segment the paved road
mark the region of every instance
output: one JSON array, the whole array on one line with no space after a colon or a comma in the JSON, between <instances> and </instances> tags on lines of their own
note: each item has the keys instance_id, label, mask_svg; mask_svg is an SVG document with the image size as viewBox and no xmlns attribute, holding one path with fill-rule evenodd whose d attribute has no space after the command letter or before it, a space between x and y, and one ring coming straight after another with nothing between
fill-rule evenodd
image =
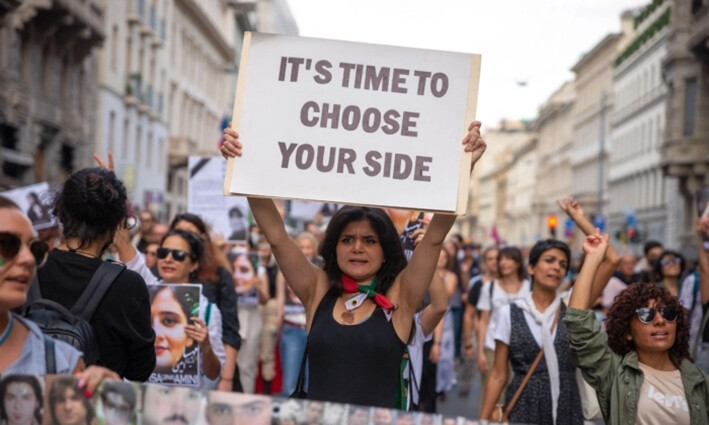
<instances>
[{"instance_id":1,"label":"paved road","mask_svg":"<svg viewBox=\"0 0 709 425\"><path fill-rule=\"evenodd\" d=\"M459 384L447 392L443 400L439 399L437 407L439 413L452 416L460 416L472 419L478 419L480 415L481 395L480 384L480 374L477 370L473 379L471 388L466 397L459 394Z\"/></svg>"}]
</instances>

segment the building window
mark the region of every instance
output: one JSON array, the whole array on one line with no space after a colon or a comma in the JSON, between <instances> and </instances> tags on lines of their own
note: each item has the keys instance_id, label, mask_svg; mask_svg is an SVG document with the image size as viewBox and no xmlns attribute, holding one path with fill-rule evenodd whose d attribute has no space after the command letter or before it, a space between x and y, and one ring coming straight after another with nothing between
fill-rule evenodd
<instances>
[{"instance_id":1,"label":"building window","mask_svg":"<svg viewBox=\"0 0 709 425\"><path fill-rule=\"evenodd\" d=\"M136 140L135 145L134 162L135 164L139 164L140 160L142 157L142 130L140 125L138 125L136 131Z\"/></svg>"},{"instance_id":2,"label":"building window","mask_svg":"<svg viewBox=\"0 0 709 425\"><path fill-rule=\"evenodd\" d=\"M114 25L112 30L111 49L111 56L110 61L111 61L110 65L113 72L117 71L117 67L118 59L117 60L118 52L118 26Z\"/></svg>"},{"instance_id":3,"label":"building window","mask_svg":"<svg viewBox=\"0 0 709 425\"><path fill-rule=\"evenodd\" d=\"M153 151L153 139L152 132L149 132L148 135L147 143L146 162L146 167L151 170L153 163L152 165Z\"/></svg>"},{"instance_id":4,"label":"building window","mask_svg":"<svg viewBox=\"0 0 709 425\"><path fill-rule=\"evenodd\" d=\"M125 160L129 159L128 158L128 146L130 146L131 145L130 140L130 122L128 117L126 117L124 121L124 128L123 139L124 143L122 147L122 158Z\"/></svg>"},{"instance_id":5,"label":"building window","mask_svg":"<svg viewBox=\"0 0 709 425\"><path fill-rule=\"evenodd\" d=\"M108 152L114 152L115 144L115 125L116 115L114 111L111 111L109 115L108 138L108 147L107 145Z\"/></svg>"},{"instance_id":6,"label":"building window","mask_svg":"<svg viewBox=\"0 0 709 425\"><path fill-rule=\"evenodd\" d=\"M696 118L697 90L697 79L693 77L685 80L684 116L683 127L683 136L692 136L694 133Z\"/></svg>"}]
</instances>

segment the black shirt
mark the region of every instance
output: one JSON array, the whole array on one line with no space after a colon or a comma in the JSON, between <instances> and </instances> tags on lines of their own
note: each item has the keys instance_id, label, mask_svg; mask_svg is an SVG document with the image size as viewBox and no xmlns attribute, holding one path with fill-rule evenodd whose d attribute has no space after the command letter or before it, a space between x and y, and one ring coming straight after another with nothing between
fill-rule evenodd
<instances>
[{"instance_id":1,"label":"black shirt","mask_svg":"<svg viewBox=\"0 0 709 425\"><path fill-rule=\"evenodd\" d=\"M151 324L150 299L146 285L142 277L133 271L127 269L122 271L113 283L99 305L91 322L98 345L102 364L127 379L133 381L145 381L153 371L156 360L154 348L155 335ZM42 296L58 303L69 309L73 306L100 265L102 260L56 249L50 252L46 264L37 271Z\"/></svg>"},{"instance_id":2,"label":"black shirt","mask_svg":"<svg viewBox=\"0 0 709 425\"><path fill-rule=\"evenodd\" d=\"M203 284L203 294L208 300L219 308L222 318L222 339L224 343L229 345L238 350L241 345L241 338L239 334L240 327L237 314L237 298L233 279L230 272L223 267L219 267L217 271L219 278L218 282Z\"/></svg>"},{"instance_id":3,"label":"black shirt","mask_svg":"<svg viewBox=\"0 0 709 425\"><path fill-rule=\"evenodd\" d=\"M400 367L406 344L400 340L391 321L387 320L382 309L377 307L369 318L356 325L341 325L333 317L333 310L338 298L331 289L324 297L317 308L308 337L309 382L308 395L309 399L391 408L395 407L395 391L400 372Z\"/></svg>"}]
</instances>

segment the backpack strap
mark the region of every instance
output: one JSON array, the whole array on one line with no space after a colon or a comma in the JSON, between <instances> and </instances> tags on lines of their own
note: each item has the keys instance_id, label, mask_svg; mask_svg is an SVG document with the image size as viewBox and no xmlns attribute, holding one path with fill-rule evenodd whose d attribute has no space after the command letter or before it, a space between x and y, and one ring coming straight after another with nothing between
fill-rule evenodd
<instances>
[{"instance_id":1,"label":"backpack strap","mask_svg":"<svg viewBox=\"0 0 709 425\"><path fill-rule=\"evenodd\" d=\"M213 305L210 301L207 305L206 311L205 314L205 323L208 327L210 320L211 316L212 306Z\"/></svg>"},{"instance_id":2,"label":"backpack strap","mask_svg":"<svg viewBox=\"0 0 709 425\"><path fill-rule=\"evenodd\" d=\"M90 323L95 311L110 287L117 277L127 267L123 264L110 261L103 261L92 277L88 285L84 291L71 309L72 313L80 317Z\"/></svg>"},{"instance_id":3,"label":"backpack strap","mask_svg":"<svg viewBox=\"0 0 709 425\"><path fill-rule=\"evenodd\" d=\"M55 347L55 343L54 339L44 334L45 357L46 371L46 375L56 374L56 368Z\"/></svg>"}]
</instances>

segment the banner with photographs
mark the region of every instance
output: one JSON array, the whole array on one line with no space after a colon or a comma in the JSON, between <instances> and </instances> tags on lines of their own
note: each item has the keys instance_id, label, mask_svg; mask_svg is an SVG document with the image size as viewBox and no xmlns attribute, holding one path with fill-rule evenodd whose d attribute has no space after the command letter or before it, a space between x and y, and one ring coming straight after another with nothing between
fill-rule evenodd
<instances>
[{"instance_id":1,"label":"banner with photographs","mask_svg":"<svg viewBox=\"0 0 709 425\"><path fill-rule=\"evenodd\" d=\"M0 193L15 202L28 217L32 223L34 229L39 230L50 228L57 225L56 219L52 214L52 193L47 182L43 182L6 191Z\"/></svg>"},{"instance_id":2,"label":"banner with photographs","mask_svg":"<svg viewBox=\"0 0 709 425\"><path fill-rule=\"evenodd\" d=\"M188 201L187 210L200 216L211 228L214 233L221 233L228 242L241 243L245 242L248 235L249 219L249 208L245 197L227 197L223 195L222 186L226 170L226 162L222 157L200 156L189 156L188 161L189 174L188 189Z\"/></svg>"},{"instance_id":3,"label":"banner with photographs","mask_svg":"<svg viewBox=\"0 0 709 425\"><path fill-rule=\"evenodd\" d=\"M198 284L158 284L148 286L150 295L152 324L156 335L155 345L156 361L156 368L149 378L148 382L201 388L201 356L199 344L187 336L184 328L192 322L191 317L200 317L200 302L202 286Z\"/></svg>"},{"instance_id":4,"label":"banner with photographs","mask_svg":"<svg viewBox=\"0 0 709 425\"><path fill-rule=\"evenodd\" d=\"M698 209L698 216L704 224L703 228L705 229L703 232L703 243L704 249L709 250L709 233L706 229L709 221L709 187L705 187L697 192L696 196Z\"/></svg>"},{"instance_id":5,"label":"banner with photographs","mask_svg":"<svg viewBox=\"0 0 709 425\"><path fill-rule=\"evenodd\" d=\"M307 400L287 399L251 394L212 391L206 392L190 388L149 384L142 385L120 381L104 381L88 399L85 394L85 388L79 386L79 380L73 376L49 375L45 377L25 375L3 375L0 379L0 395L1 411L5 412L4 425L154 425L169 424L192 425L300 425L309 424L332 425L477 425L479 421L458 417L448 417L437 414L398 411L391 409Z\"/></svg>"}]
</instances>

